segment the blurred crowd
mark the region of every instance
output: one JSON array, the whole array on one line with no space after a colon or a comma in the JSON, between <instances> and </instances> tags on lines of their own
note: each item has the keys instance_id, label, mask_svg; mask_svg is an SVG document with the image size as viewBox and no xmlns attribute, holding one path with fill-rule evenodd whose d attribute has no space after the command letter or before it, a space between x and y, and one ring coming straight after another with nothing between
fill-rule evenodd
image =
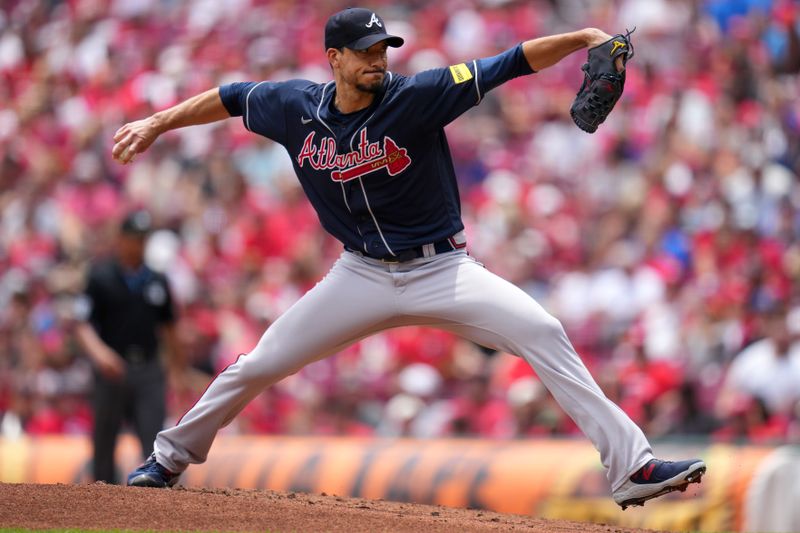
<instances>
[{"instance_id":1,"label":"blurred crowd","mask_svg":"<svg viewBox=\"0 0 800 533\"><path fill-rule=\"evenodd\" d=\"M573 125L567 111L581 81L582 51L543 72L504 84L447 129L461 187L470 253L494 271L522 287L559 318L603 390L653 437L696 435L727 442L800 442L800 5L784 0L445 0L438 2L373 0L369 3L407 43L389 54L390 69L404 74L494 54L529 38L591 26L613 33L634 27L635 58L629 65L625 95L595 135L584 134ZM174 421L196 398L211 377L255 344L266 327L325 273L342 247L325 235L298 185L281 146L248 133L238 119L169 133L130 166L119 166L109 157L113 134L121 125L230 80L330 79L321 39L326 18L346 4L338 0L5 0L0 8L0 340L0 435L90 433L92 367L74 339L75 307L90 259L110 253L119 222L130 209L146 208L159 226L147 245L147 264L169 276L180 313L178 335L192 366L171 376L170 415ZM306 368L258 397L226 431L260 433L513 437L572 434L577 431L524 362L435 330L409 327L380 334Z\"/></svg>"}]
</instances>

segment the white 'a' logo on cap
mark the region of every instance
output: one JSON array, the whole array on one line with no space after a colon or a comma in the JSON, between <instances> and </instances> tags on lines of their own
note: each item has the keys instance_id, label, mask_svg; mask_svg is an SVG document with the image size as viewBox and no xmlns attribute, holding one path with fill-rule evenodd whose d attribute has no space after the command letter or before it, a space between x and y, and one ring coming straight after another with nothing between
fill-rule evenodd
<instances>
[{"instance_id":1,"label":"white 'a' logo on cap","mask_svg":"<svg viewBox=\"0 0 800 533\"><path fill-rule=\"evenodd\" d=\"M365 25L367 28L371 28L375 23L377 26L382 28L382 25L377 16L374 12L372 15L370 21Z\"/></svg>"}]
</instances>

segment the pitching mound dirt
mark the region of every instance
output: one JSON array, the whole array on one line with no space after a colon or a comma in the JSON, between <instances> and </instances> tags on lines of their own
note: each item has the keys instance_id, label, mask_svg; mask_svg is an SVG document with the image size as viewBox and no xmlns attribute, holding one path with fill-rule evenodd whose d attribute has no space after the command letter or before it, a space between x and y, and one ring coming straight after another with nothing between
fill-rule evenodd
<instances>
[{"instance_id":1,"label":"pitching mound dirt","mask_svg":"<svg viewBox=\"0 0 800 533\"><path fill-rule=\"evenodd\" d=\"M532 531L598 533L629 533L646 531L602 525L546 520L523 516L507 515L484 511L338 497L333 495L313 495L256 490L204 489L156 489L130 488L97 483L89 485L60 485L0 484L0 526L34 529L58 528L105 529L171 531L265 531L275 533L431 532Z\"/></svg>"}]
</instances>

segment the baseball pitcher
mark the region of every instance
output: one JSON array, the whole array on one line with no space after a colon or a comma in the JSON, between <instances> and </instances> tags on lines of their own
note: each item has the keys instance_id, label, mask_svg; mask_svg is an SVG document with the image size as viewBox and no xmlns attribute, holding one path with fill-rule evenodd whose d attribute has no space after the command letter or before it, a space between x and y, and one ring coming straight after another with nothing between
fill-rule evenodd
<instances>
[{"instance_id":1,"label":"baseball pitcher","mask_svg":"<svg viewBox=\"0 0 800 533\"><path fill-rule=\"evenodd\" d=\"M511 79L541 71L581 48L590 48L587 80L571 113L581 129L592 132L606 117L622 90L622 83L600 76L601 67L621 71L630 55L629 34L613 37L595 28L526 41L500 54L406 76L387 70L387 47L401 47L404 39L388 34L384 19L368 9L350 8L332 15L325 26L324 48L334 79L322 84L298 79L282 82L235 83L212 89L146 119L124 125L114 136L113 157L125 165L147 149L162 132L240 115L246 129L282 144L290 154L296 174L323 227L343 244L343 252L326 276L269 327L255 347L216 377L194 407L174 426L157 434L153 455L127 478L130 486L172 487L186 466L203 462L219 429L231 422L250 400L277 381L378 331L406 325L424 325L448 330L480 344L525 358L566 412L598 449L616 501L623 509L699 481L707 466L700 460L671 462L655 459L644 433L601 391L575 351L559 322L521 289L495 275L467 253L458 188L444 127L483 99L487 92Z\"/></svg>"}]
</instances>

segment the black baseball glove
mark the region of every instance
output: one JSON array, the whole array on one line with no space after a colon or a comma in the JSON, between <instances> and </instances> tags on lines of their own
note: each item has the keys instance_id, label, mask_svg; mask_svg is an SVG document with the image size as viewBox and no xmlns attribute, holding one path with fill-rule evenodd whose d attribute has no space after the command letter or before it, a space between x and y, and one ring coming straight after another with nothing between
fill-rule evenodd
<instances>
[{"instance_id":1,"label":"black baseball glove","mask_svg":"<svg viewBox=\"0 0 800 533\"><path fill-rule=\"evenodd\" d=\"M584 80L570 109L570 113L574 121L579 128L589 133L594 133L598 127L608 116L623 92L625 80L625 69L619 72L617 68L617 58L621 58L623 66L633 57L634 52L630 36L635 29L619 34L607 41L590 49L588 53L588 62L581 67L585 74Z\"/></svg>"}]
</instances>

